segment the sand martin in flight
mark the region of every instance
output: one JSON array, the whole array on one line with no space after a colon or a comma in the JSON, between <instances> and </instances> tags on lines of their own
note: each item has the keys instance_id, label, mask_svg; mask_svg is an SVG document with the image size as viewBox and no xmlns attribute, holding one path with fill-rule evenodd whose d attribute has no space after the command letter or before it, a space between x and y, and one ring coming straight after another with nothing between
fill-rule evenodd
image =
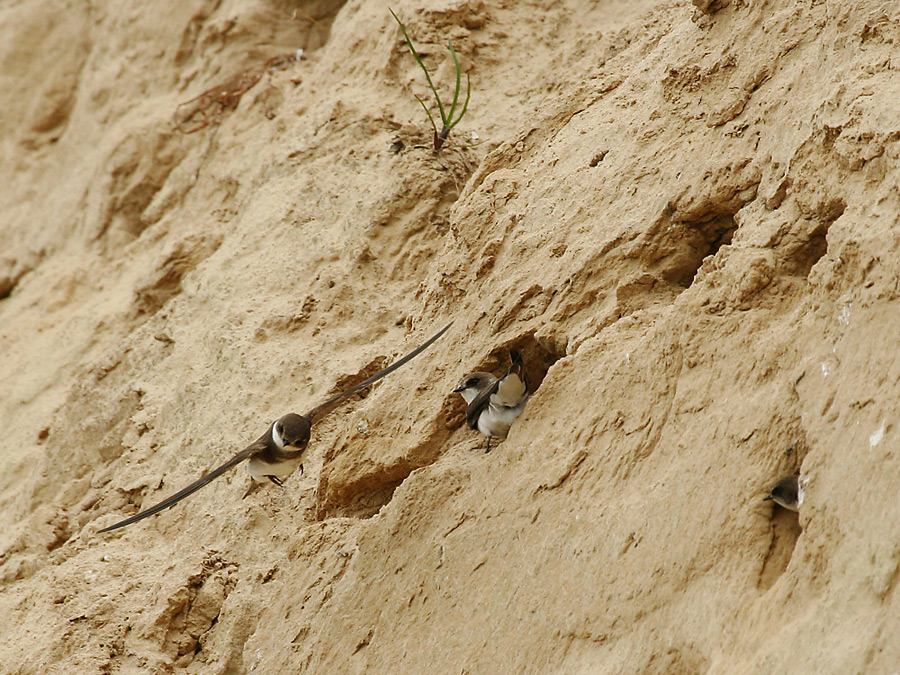
<instances>
[{"instance_id":1,"label":"sand martin in flight","mask_svg":"<svg viewBox=\"0 0 900 675\"><path fill-rule=\"evenodd\" d=\"M335 404L379 380L408 362L432 344L450 328L452 322L416 349L395 363L317 406L304 415L290 413L273 422L262 436L222 465L214 469L183 489L154 506L99 531L101 533L117 529L141 520L172 506L195 492L243 461L249 459L248 470L255 481L261 482L270 481L280 486L283 479L299 467L301 459L310 438L312 424L323 416Z\"/></svg>"}]
</instances>

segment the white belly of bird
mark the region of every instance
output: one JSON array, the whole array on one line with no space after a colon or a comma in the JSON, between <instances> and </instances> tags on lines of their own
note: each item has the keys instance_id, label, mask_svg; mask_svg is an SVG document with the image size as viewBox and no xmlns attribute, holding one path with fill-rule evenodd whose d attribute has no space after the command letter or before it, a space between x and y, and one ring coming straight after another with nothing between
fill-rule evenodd
<instances>
[{"instance_id":1,"label":"white belly of bird","mask_svg":"<svg viewBox=\"0 0 900 675\"><path fill-rule=\"evenodd\" d=\"M267 476L273 476L282 479L288 476L296 470L301 462L301 458L287 460L274 464L263 461L260 457L254 457L249 460L247 467L250 474L255 481L260 482L268 482Z\"/></svg>"},{"instance_id":2,"label":"white belly of bird","mask_svg":"<svg viewBox=\"0 0 900 675\"><path fill-rule=\"evenodd\" d=\"M485 409L479 417L478 422L478 429L483 435L498 438L505 438L511 425L523 411L525 403L523 402L516 406L512 407L508 407L500 405L496 405L492 402Z\"/></svg>"}]
</instances>

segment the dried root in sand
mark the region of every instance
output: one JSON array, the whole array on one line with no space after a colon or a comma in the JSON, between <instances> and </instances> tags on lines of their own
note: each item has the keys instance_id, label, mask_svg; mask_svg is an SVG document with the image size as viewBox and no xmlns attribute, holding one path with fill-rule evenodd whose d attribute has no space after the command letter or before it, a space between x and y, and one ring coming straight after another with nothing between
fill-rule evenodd
<instances>
[{"instance_id":1,"label":"dried root in sand","mask_svg":"<svg viewBox=\"0 0 900 675\"><path fill-rule=\"evenodd\" d=\"M219 123L224 113L236 108L243 94L253 87L268 71L281 70L304 57L303 49L278 55L261 64L248 68L232 76L220 84L208 89L198 96L178 106L174 116L175 127L183 133L189 134Z\"/></svg>"}]
</instances>

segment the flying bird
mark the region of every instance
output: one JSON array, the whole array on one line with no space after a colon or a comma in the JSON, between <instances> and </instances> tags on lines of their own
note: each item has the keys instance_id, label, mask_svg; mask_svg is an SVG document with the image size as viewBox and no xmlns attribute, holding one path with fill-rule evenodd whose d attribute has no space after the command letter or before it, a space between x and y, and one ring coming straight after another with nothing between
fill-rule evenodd
<instances>
[{"instance_id":1,"label":"flying bird","mask_svg":"<svg viewBox=\"0 0 900 675\"><path fill-rule=\"evenodd\" d=\"M510 427L522 412L529 396L528 386L521 357L516 351L510 351L511 364L504 377L498 378L490 373L478 371L465 375L453 391L461 394L467 404L466 419L469 427L477 430L488 438L486 452L490 451L491 438L505 439Z\"/></svg>"},{"instance_id":2,"label":"flying bird","mask_svg":"<svg viewBox=\"0 0 900 675\"><path fill-rule=\"evenodd\" d=\"M180 491L149 508L99 531L99 533L111 531L132 524L172 506L200 489L243 461L249 459L248 470L255 482L269 481L280 486L283 479L299 467L302 472L301 458L309 441L312 424L322 417L338 402L369 386L404 365L431 345L451 327L452 322L427 341L395 363L315 407L304 415L290 413L273 422L262 436L219 467L214 469Z\"/></svg>"}]
</instances>

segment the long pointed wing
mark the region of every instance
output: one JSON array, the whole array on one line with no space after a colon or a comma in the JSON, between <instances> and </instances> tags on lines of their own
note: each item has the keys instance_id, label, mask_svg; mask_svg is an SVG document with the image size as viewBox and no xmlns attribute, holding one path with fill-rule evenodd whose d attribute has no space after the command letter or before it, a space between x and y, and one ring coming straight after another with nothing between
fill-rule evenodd
<instances>
[{"instance_id":1,"label":"long pointed wing","mask_svg":"<svg viewBox=\"0 0 900 675\"><path fill-rule=\"evenodd\" d=\"M393 364L366 379L347 390L334 396L323 403L317 406L307 413L306 417L311 423L315 421L315 417L322 414L328 408L347 397L374 383L399 368L411 360L427 348L445 333L451 327L453 322L451 322L423 344Z\"/></svg>"},{"instance_id":2,"label":"long pointed wing","mask_svg":"<svg viewBox=\"0 0 900 675\"><path fill-rule=\"evenodd\" d=\"M467 407L466 412L466 418L468 426L472 429L477 430L478 424L478 420L482 412L489 404L491 396L496 393L500 384L500 380L496 380L491 387L487 387L478 394Z\"/></svg>"},{"instance_id":3,"label":"long pointed wing","mask_svg":"<svg viewBox=\"0 0 900 675\"><path fill-rule=\"evenodd\" d=\"M238 453L228 461L205 475L190 485L155 505L113 525L100 530L98 533L108 532L131 524L153 515L173 505L197 491L224 473L261 450L257 442Z\"/></svg>"}]
</instances>

